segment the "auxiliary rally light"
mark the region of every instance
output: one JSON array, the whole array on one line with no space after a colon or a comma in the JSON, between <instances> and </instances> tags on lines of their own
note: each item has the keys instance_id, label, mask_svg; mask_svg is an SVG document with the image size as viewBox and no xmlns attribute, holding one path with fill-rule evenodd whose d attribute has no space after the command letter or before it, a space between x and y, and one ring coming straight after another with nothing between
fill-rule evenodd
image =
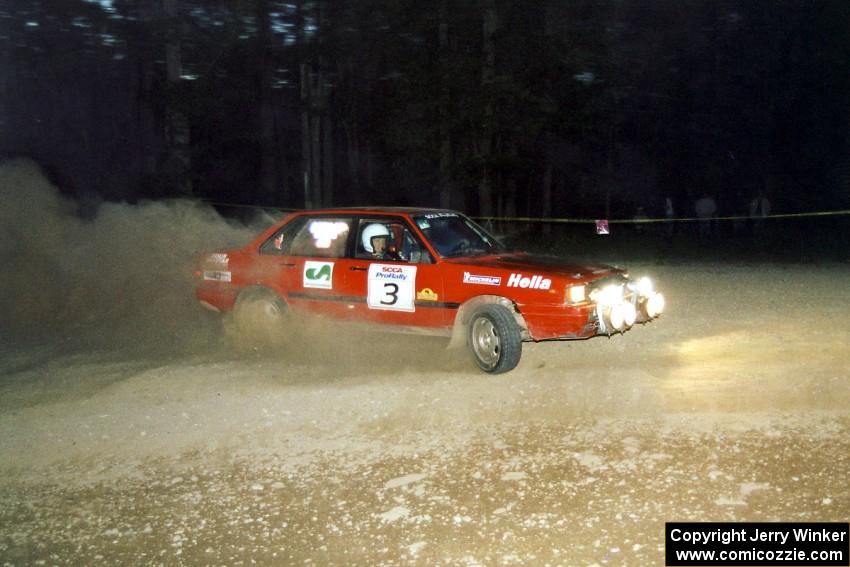
<instances>
[{"instance_id":1,"label":"auxiliary rally light","mask_svg":"<svg viewBox=\"0 0 850 567\"><path fill-rule=\"evenodd\" d=\"M631 303L625 303L622 305L623 313L623 320L626 327L631 327L635 322L637 318L637 312L635 306Z\"/></svg>"},{"instance_id":2,"label":"auxiliary rally light","mask_svg":"<svg viewBox=\"0 0 850 567\"><path fill-rule=\"evenodd\" d=\"M636 288L640 296L646 297L650 296L654 291L654 286L652 280L648 277L643 277L638 280L636 284Z\"/></svg>"},{"instance_id":3,"label":"auxiliary rally light","mask_svg":"<svg viewBox=\"0 0 850 567\"><path fill-rule=\"evenodd\" d=\"M634 305L630 303L621 303L610 306L607 312L607 323L610 328L616 331L621 331L631 327L635 322L637 318L637 312Z\"/></svg>"},{"instance_id":4,"label":"auxiliary rally light","mask_svg":"<svg viewBox=\"0 0 850 567\"><path fill-rule=\"evenodd\" d=\"M665 306L665 300L662 294L656 292L649 296L644 305L644 309L647 317L654 318L661 314Z\"/></svg>"},{"instance_id":5,"label":"auxiliary rally light","mask_svg":"<svg viewBox=\"0 0 850 567\"><path fill-rule=\"evenodd\" d=\"M618 331L622 330L625 324L624 317L624 313L623 304L618 304L610 307L608 317L610 324L613 329Z\"/></svg>"}]
</instances>

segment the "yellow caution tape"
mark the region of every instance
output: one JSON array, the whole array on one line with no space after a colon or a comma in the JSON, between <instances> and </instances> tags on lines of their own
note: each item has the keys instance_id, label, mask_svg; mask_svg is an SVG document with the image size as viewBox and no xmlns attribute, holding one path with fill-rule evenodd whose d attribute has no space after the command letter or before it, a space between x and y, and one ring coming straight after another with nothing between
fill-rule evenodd
<instances>
[{"instance_id":1,"label":"yellow caution tape","mask_svg":"<svg viewBox=\"0 0 850 567\"><path fill-rule=\"evenodd\" d=\"M838 211L825 211L802 213L774 214L766 216L730 216L712 217L707 219L696 217L656 218L632 219L607 219L608 224L643 224L660 223L706 221L747 220L761 220L787 218L818 217L829 216L841 216L850 215L850 210L842 210ZM593 224L602 219L560 218L530 217L470 217L476 220L498 222L529 222L552 223L588 223Z\"/></svg>"},{"instance_id":2,"label":"yellow caution tape","mask_svg":"<svg viewBox=\"0 0 850 567\"><path fill-rule=\"evenodd\" d=\"M850 210L840 210L838 211L824 211L801 213L774 214L766 216L724 216L707 219L696 217L657 218L633 219L607 219L608 224L642 224L705 221L714 220L718 221L737 220L760 220L790 218L837 216L845 216L850 215ZM475 216L470 218L480 221L503 222L549 223L566 224L594 224L599 220L606 220L604 219L526 217L511 217ZM275 210L287 212L294 212L302 209L244 204L238 204L202 199L200 201L211 205L238 208L247 208L265 210Z\"/></svg>"}]
</instances>

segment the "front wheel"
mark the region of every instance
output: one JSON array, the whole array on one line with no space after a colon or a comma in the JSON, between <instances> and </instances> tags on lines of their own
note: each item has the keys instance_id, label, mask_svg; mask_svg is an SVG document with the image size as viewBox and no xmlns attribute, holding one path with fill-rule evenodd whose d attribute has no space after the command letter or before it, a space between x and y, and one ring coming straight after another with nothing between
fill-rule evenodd
<instances>
[{"instance_id":1,"label":"front wheel","mask_svg":"<svg viewBox=\"0 0 850 567\"><path fill-rule=\"evenodd\" d=\"M512 313L504 306L496 304L489 304L478 309L472 316L469 327L468 344L476 364L484 371L493 374L505 373L516 367L521 357L522 351L522 342L519 328Z\"/></svg>"}]
</instances>

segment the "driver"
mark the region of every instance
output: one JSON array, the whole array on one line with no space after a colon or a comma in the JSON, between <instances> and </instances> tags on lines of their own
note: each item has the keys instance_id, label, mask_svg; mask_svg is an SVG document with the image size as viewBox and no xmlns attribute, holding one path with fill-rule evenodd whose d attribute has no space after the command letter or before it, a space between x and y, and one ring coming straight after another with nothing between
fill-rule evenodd
<instances>
[{"instance_id":1,"label":"driver","mask_svg":"<svg viewBox=\"0 0 850 567\"><path fill-rule=\"evenodd\" d=\"M390 233L386 226L379 224L370 224L362 231L361 238L362 243L365 250L370 253L373 259L394 259L387 250L387 245L390 235Z\"/></svg>"}]
</instances>

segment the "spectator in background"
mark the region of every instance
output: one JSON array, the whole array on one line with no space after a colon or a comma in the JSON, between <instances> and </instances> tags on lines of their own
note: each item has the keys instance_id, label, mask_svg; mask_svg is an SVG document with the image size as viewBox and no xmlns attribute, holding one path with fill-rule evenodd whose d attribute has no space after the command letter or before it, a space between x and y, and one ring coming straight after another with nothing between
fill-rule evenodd
<instances>
[{"instance_id":1,"label":"spectator in background","mask_svg":"<svg viewBox=\"0 0 850 567\"><path fill-rule=\"evenodd\" d=\"M761 191L750 203L749 208L749 215L752 221L753 233L756 237L760 236L764 229L764 223L766 218L770 215L771 209L771 204L769 200Z\"/></svg>"},{"instance_id":2,"label":"spectator in background","mask_svg":"<svg viewBox=\"0 0 850 567\"><path fill-rule=\"evenodd\" d=\"M717 211L717 206L715 201L708 193L704 193L695 203L695 210L696 214L699 219L699 236L701 241L704 242L710 239L712 231L712 223Z\"/></svg>"},{"instance_id":3,"label":"spectator in background","mask_svg":"<svg viewBox=\"0 0 850 567\"><path fill-rule=\"evenodd\" d=\"M664 211L665 219L666 219L664 236L666 241L670 244L672 242L674 233L675 226L673 220L675 217L675 212L672 199L669 195L665 197Z\"/></svg>"},{"instance_id":4,"label":"spectator in background","mask_svg":"<svg viewBox=\"0 0 850 567\"><path fill-rule=\"evenodd\" d=\"M648 217L643 206L639 206L636 213L633 218L633 220L635 223L635 231L639 233L643 232L646 225L646 221L648 220Z\"/></svg>"}]
</instances>

